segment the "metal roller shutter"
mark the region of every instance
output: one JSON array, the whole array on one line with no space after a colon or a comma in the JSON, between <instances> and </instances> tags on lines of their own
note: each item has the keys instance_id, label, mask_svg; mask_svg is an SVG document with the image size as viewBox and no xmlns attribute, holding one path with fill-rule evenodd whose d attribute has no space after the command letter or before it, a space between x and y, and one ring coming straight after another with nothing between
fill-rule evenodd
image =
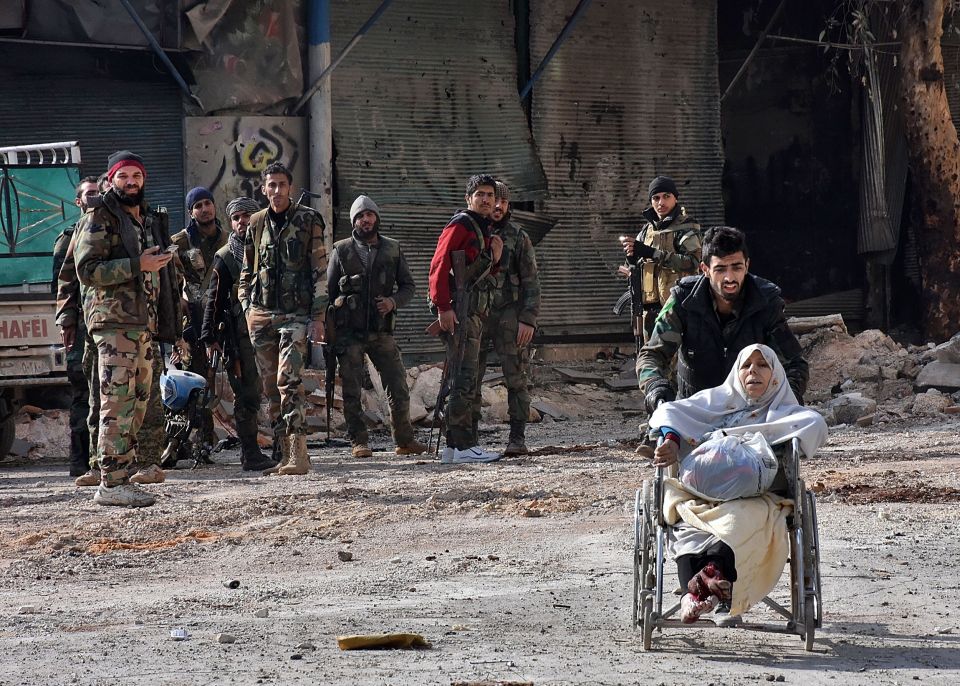
<instances>
[{"instance_id":1,"label":"metal roller shutter","mask_svg":"<svg viewBox=\"0 0 960 686\"><path fill-rule=\"evenodd\" d=\"M141 82L69 77L44 77L40 82L35 78L18 77L0 81L0 146L76 140L80 143L83 174L98 175L106 170L106 159L115 150L128 149L144 157L147 174L147 198L152 206L165 206L169 212L171 230L176 231L184 225L183 118L180 93L175 85L165 82Z\"/></svg>"}]
</instances>

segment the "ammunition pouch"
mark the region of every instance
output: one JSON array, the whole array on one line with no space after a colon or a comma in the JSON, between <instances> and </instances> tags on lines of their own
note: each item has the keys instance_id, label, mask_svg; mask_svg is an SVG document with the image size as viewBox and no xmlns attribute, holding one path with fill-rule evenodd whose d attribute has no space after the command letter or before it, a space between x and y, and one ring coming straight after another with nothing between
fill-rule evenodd
<instances>
[{"instance_id":1,"label":"ammunition pouch","mask_svg":"<svg viewBox=\"0 0 960 686\"><path fill-rule=\"evenodd\" d=\"M345 275L340 278L338 283L339 283L340 292L346 294L362 294L363 290L363 276L360 274L355 274L353 275Z\"/></svg>"}]
</instances>

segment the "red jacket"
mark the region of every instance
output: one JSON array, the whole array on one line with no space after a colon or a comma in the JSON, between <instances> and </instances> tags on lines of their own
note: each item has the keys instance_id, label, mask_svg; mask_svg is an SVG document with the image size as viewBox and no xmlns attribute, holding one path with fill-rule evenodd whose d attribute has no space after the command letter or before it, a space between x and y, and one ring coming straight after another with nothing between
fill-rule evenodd
<instances>
[{"instance_id":1,"label":"red jacket","mask_svg":"<svg viewBox=\"0 0 960 686\"><path fill-rule=\"evenodd\" d=\"M476 233L467 220L457 214L441 232L435 253L431 261L429 275L429 294L431 300L440 312L452 310L451 274L452 264L452 252L459 250L464 250L467 264L473 263L480 254ZM483 249L488 250L490 245L490 236L485 233ZM495 265L491 272L497 271L499 265Z\"/></svg>"}]
</instances>

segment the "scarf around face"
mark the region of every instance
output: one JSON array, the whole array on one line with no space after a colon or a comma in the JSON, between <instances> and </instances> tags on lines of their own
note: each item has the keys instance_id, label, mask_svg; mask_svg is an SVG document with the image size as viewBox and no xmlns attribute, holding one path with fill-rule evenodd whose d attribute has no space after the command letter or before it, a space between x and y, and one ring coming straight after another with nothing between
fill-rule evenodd
<instances>
[{"instance_id":1,"label":"scarf around face","mask_svg":"<svg viewBox=\"0 0 960 686\"><path fill-rule=\"evenodd\" d=\"M723 384L714 388L703 390L685 399L661 404L651 417L649 425L653 429L671 428L681 436L681 459L691 452L695 447L718 432L729 434L762 433L771 446L789 441L795 437L799 439L803 455L812 456L827 441L827 426L822 416L813 410L800 406L787 380L785 371L775 352L767 346L754 343L741 350L734 365ZM759 398L750 400L739 377L739 369L754 351L760 351L773 373L769 385Z\"/></svg>"},{"instance_id":2,"label":"scarf around face","mask_svg":"<svg viewBox=\"0 0 960 686\"><path fill-rule=\"evenodd\" d=\"M236 260L242 266L244 259L244 239L238 236L237 232L231 232L228 241L229 250Z\"/></svg>"}]
</instances>

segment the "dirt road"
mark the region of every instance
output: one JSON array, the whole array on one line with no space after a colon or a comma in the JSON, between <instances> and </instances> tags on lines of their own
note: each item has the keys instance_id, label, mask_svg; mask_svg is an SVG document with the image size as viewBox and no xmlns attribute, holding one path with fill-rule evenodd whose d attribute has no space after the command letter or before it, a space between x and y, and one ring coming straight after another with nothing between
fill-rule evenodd
<instances>
[{"instance_id":1,"label":"dirt road","mask_svg":"<svg viewBox=\"0 0 960 686\"><path fill-rule=\"evenodd\" d=\"M447 684L460 681L502 680L540 684L751 684L768 680L808 684L955 684L960 678L960 538L956 533L960 501L960 439L955 421L891 424L882 429L833 431L829 445L806 469L807 481L818 489L826 616L813 653L804 653L800 637L731 629L672 631L655 637L656 652L643 653L630 622L632 500L645 468L632 451L633 421L618 417L533 425L528 432L531 445L601 445L479 466L441 466L378 452L372 460L350 460L339 450L312 451L315 469L308 477L258 478L241 473L236 455L217 456L223 464L197 472L172 471L166 484L147 487L161 497L156 506L142 510L105 509L92 504L92 490L74 488L62 464L27 462L0 464L0 684ZM420 632L433 646L422 651L339 651L337 634ZM188 640L172 641L170 631L188 630ZM235 636L235 643L217 643L221 632ZM757 609L748 616L773 620L768 612ZM387 448L382 434L373 447Z\"/></svg>"}]
</instances>

